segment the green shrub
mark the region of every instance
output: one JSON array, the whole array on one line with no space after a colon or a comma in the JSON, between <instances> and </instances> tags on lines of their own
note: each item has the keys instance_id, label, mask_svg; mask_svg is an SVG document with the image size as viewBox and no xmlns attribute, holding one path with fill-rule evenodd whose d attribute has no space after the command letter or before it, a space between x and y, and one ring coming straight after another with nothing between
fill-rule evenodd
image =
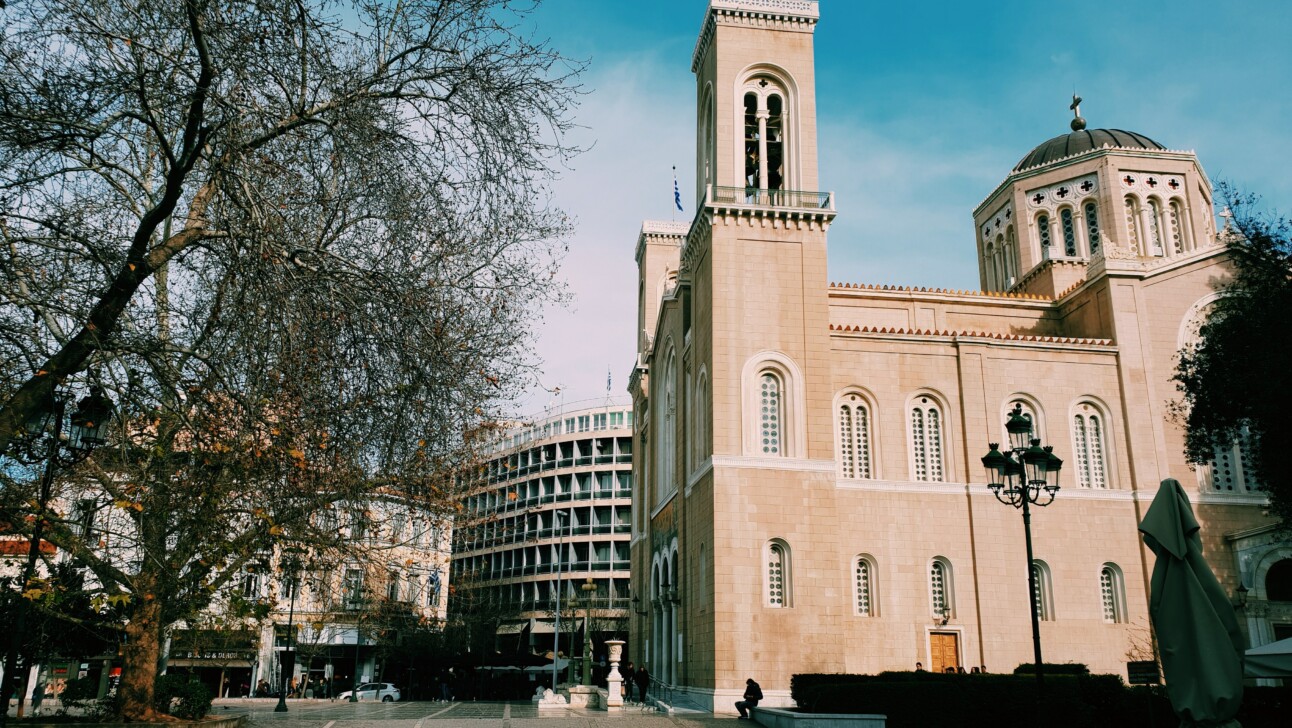
<instances>
[{"instance_id":1,"label":"green shrub","mask_svg":"<svg viewBox=\"0 0 1292 728\"><path fill-rule=\"evenodd\" d=\"M90 678L86 677L69 680L60 694L59 698L63 706L85 711L89 710L93 702L97 699L98 683Z\"/></svg>"},{"instance_id":2,"label":"green shrub","mask_svg":"<svg viewBox=\"0 0 1292 728\"><path fill-rule=\"evenodd\" d=\"M212 702L212 695L205 685L189 676L168 674L159 676L155 685L154 706L159 711L182 719L195 720L205 717L209 713Z\"/></svg>"},{"instance_id":3,"label":"green shrub","mask_svg":"<svg viewBox=\"0 0 1292 728\"><path fill-rule=\"evenodd\" d=\"M1076 675L1089 674L1089 669L1085 664L1079 663L1042 663L1043 675ZM1018 675L1023 674L1030 675L1034 675L1035 663L1022 663L1014 669L1013 674Z\"/></svg>"}]
</instances>

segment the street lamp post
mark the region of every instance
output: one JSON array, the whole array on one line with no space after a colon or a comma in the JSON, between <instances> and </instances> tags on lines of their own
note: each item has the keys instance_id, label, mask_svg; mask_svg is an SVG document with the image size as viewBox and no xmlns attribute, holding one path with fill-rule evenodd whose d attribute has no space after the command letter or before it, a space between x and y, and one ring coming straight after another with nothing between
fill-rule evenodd
<instances>
[{"instance_id":1,"label":"street lamp post","mask_svg":"<svg viewBox=\"0 0 1292 728\"><path fill-rule=\"evenodd\" d=\"M589 637L589 631L590 611L597 587L592 578L588 577L580 589L584 594L584 609L585 615L583 628L583 665L582 684L586 686L591 685L591 666L592 652Z\"/></svg>"},{"instance_id":2,"label":"street lamp post","mask_svg":"<svg viewBox=\"0 0 1292 728\"><path fill-rule=\"evenodd\" d=\"M294 604L298 590L297 578L299 571L299 561L293 557L285 566L288 573L288 583L291 591L289 603L289 617L287 628L286 649L284 656L281 679L281 686L279 700L273 712L287 712L286 695L289 683L289 676L294 673L296 659L292 649ZM289 665L286 660L290 660Z\"/></svg>"},{"instance_id":3,"label":"street lamp post","mask_svg":"<svg viewBox=\"0 0 1292 728\"><path fill-rule=\"evenodd\" d=\"M1031 533L1031 506L1045 507L1052 503L1059 489L1058 481L1063 461L1053 454L1051 446L1042 447L1040 439L1032 439L1032 421L1023 415L1021 404L1015 406L1005 425L1010 439L1009 448L1001 453L998 443L989 443L990 450L981 460L991 480L989 487L999 501L1022 510L1025 534L1030 607L1036 681L1039 690L1044 684L1039 628L1039 610Z\"/></svg>"},{"instance_id":4,"label":"street lamp post","mask_svg":"<svg viewBox=\"0 0 1292 728\"><path fill-rule=\"evenodd\" d=\"M24 592L34 575L46 523L47 511L57 468L70 466L84 459L96 448L105 442L106 430L112 414L113 404L98 385L90 386L90 393L78 403L77 410L71 415L66 439L63 432L67 399L51 388L45 401L25 427L25 436L15 447L12 453L17 460L33 463L44 460L45 466L39 489L35 519L28 545L27 559L22 569L19 585ZM3 679L0 683L0 726L7 722L7 708L14 692L19 646L26 629L27 599L17 599L15 607L15 620L9 634L9 645L5 658ZM26 693L26 677L30 670L23 669L22 674L22 693Z\"/></svg>"},{"instance_id":5,"label":"street lamp post","mask_svg":"<svg viewBox=\"0 0 1292 728\"><path fill-rule=\"evenodd\" d=\"M561 609L560 602L562 582L563 543L564 533L560 527L560 521L567 518L567 513L563 511L554 511L554 520L558 533L557 572L555 608L554 642L552 676L552 689L555 694L558 686L558 675L560 624Z\"/></svg>"}]
</instances>

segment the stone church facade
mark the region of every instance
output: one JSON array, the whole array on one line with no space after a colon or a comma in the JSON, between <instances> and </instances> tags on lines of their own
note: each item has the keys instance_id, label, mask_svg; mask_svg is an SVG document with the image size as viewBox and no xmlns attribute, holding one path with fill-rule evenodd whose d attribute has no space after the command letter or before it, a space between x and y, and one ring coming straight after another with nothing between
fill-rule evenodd
<instances>
[{"instance_id":1,"label":"stone church facade","mask_svg":"<svg viewBox=\"0 0 1292 728\"><path fill-rule=\"evenodd\" d=\"M1073 131L1036 146L973 212L982 291L932 290L829 282L826 236L837 213L832 195L818 190L813 35L820 11L811 0L710 0L693 57L697 86L697 188L704 196L691 223L644 222L636 247L639 276L639 356L631 383L636 425L632 566L635 596L628 657L702 705L727 712L749 676L760 681L771 704L787 704L792 674L976 667L1002 673L1032 659L1027 562L1021 515L992 497L980 459L991 442L1006 442L1006 414L1018 404L1064 464L1060 491L1050 507L1033 509L1033 534L1043 648L1047 662L1084 662L1097 672L1124 673L1129 652L1151 660L1147 607L1152 558L1136 528L1164 477L1180 479L1195 503L1210 561L1225 588L1262 604L1263 574L1292 553L1274 537L1259 488L1245 472L1241 446L1218 448L1214 464L1193 471L1183 457L1183 433L1170 417L1176 352L1192 338L1227 269L1208 179L1193 153L1166 149L1143 134L1073 125ZM1273 605L1242 616L1254 645L1268 641L1292 612Z\"/></svg>"}]
</instances>

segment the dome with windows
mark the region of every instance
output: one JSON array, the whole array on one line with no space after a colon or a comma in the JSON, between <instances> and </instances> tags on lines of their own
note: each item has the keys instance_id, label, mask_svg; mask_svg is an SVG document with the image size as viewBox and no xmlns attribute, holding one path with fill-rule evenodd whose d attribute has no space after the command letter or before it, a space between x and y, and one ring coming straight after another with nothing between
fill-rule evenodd
<instances>
[{"instance_id":1,"label":"dome with windows","mask_svg":"<svg viewBox=\"0 0 1292 728\"><path fill-rule=\"evenodd\" d=\"M1045 164L1083 152L1104 147L1112 147L1155 150L1166 149L1154 140L1135 132L1113 129L1101 129L1087 130L1083 128L1051 139L1037 146L1014 167L1015 172Z\"/></svg>"}]
</instances>

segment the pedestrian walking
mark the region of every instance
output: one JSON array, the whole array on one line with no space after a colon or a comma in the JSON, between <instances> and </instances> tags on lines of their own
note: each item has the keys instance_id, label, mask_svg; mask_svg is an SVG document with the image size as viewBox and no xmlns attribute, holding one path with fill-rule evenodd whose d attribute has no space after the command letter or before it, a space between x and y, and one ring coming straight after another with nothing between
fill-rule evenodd
<instances>
[{"instance_id":1,"label":"pedestrian walking","mask_svg":"<svg viewBox=\"0 0 1292 728\"><path fill-rule=\"evenodd\" d=\"M618 668L622 683L621 688L623 693L623 697L626 702L633 702L633 697L634 693L633 686L635 678L634 664L630 661L619 664Z\"/></svg>"},{"instance_id":2,"label":"pedestrian walking","mask_svg":"<svg viewBox=\"0 0 1292 728\"><path fill-rule=\"evenodd\" d=\"M647 693L650 680L650 675L645 665L641 665L637 670L634 676L638 695L638 701L644 704L647 702Z\"/></svg>"},{"instance_id":3,"label":"pedestrian walking","mask_svg":"<svg viewBox=\"0 0 1292 728\"><path fill-rule=\"evenodd\" d=\"M757 706L759 702L763 699L763 694L758 683L751 678L746 680L746 688L744 694L744 700L734 703L739 713L738 719L746 720L750 719L749 710Z\"/></svg>"}]
</instances>

